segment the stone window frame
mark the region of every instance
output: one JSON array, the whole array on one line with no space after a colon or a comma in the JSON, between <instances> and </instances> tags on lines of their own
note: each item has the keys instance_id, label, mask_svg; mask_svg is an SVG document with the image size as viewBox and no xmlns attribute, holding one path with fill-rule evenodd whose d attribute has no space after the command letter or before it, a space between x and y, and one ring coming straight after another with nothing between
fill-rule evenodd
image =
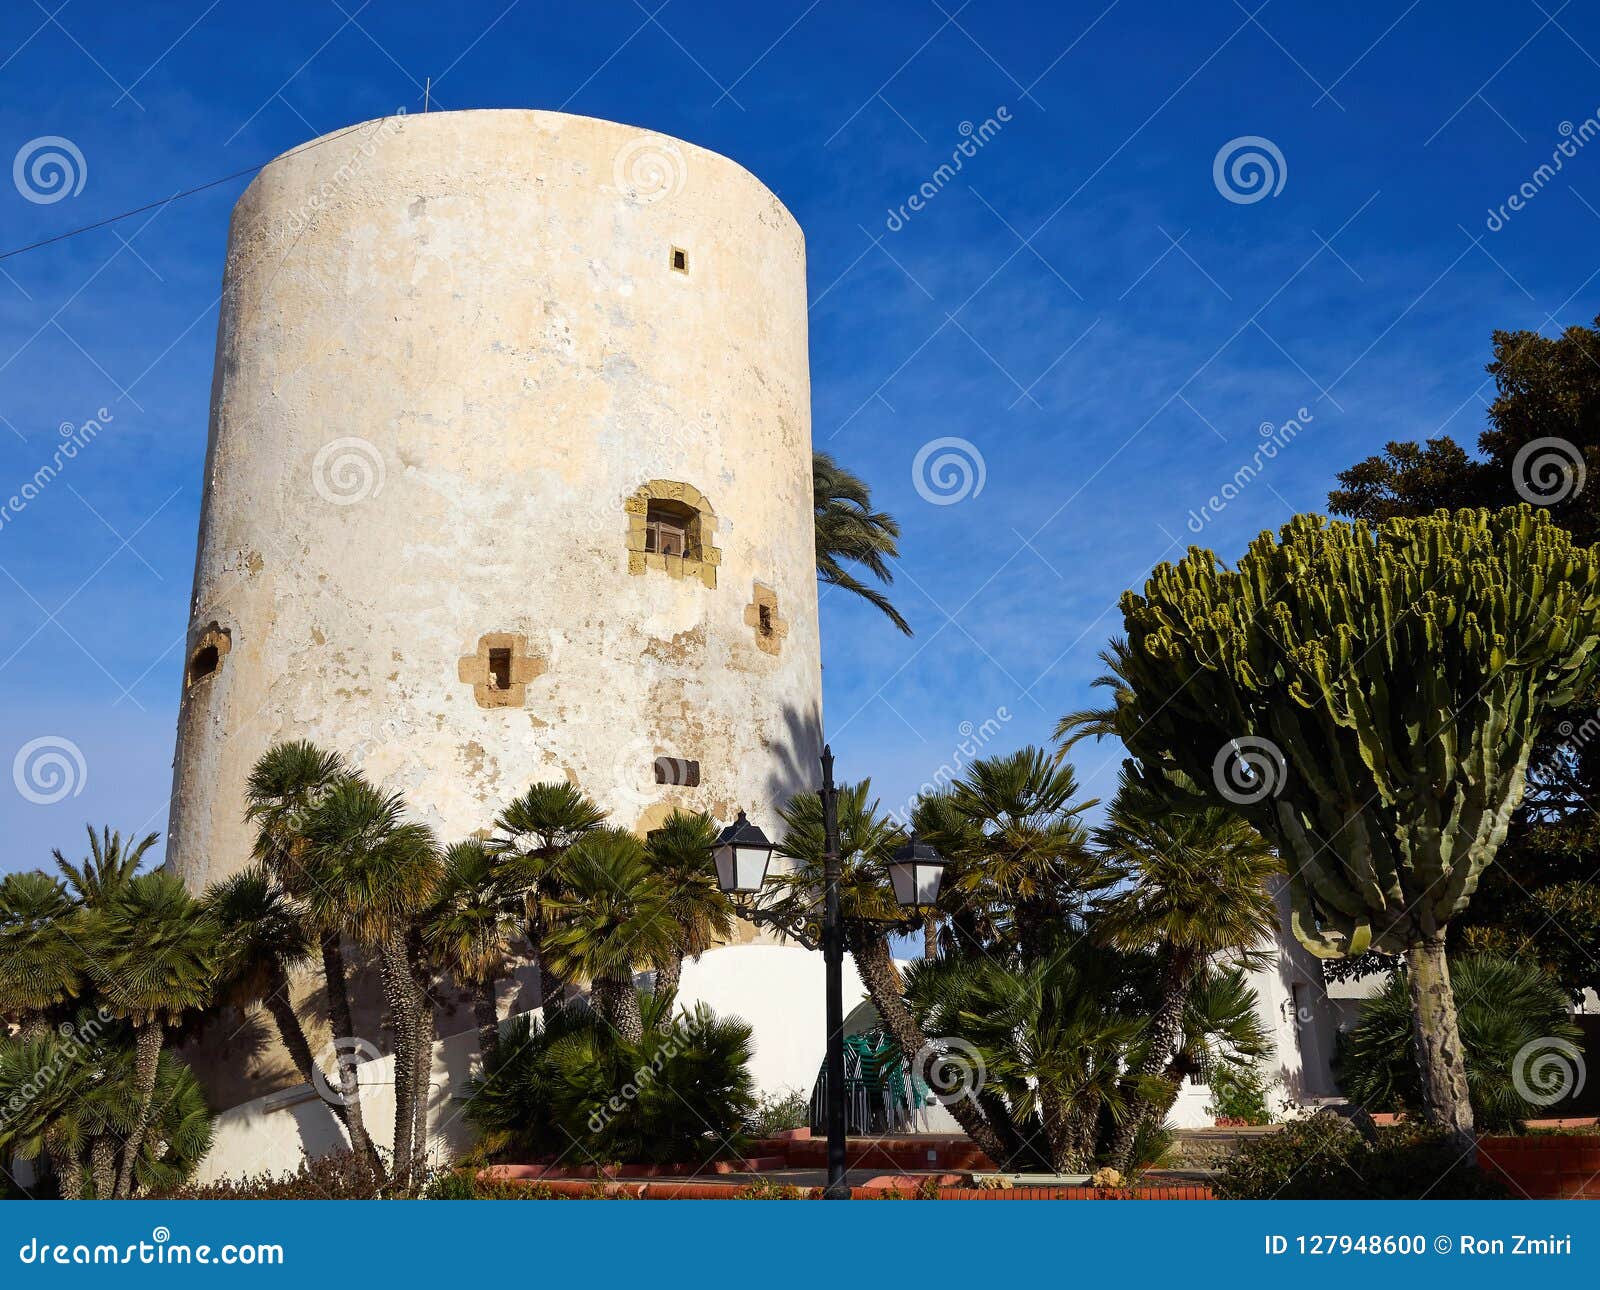
<instances>
[{"instance_id":1,"label":"stone window frame","mask_svg":"<svg viewBox=\"0 0 1600 1290\"><path fill-rule=\"evenodd\" d=\"M752 628L757 648L763 652L776 656L781 653L782 643L789 630L789 621L778 613L778 599L775 589L766 584L754 582L752 600L744 609L744 623ZM768 620L768 631L762 631L763 609Z\"/></svg>"},{"instance_id":2,"label":"stone window frame","mask_svg":"<svg viewBox=\"0 0 1600 1290\"><path fill-rule=\"evenodd\" d=\"M641 576L649 569L659 570L675 578L692 578L715 590L722 553L714 541L718 518L708 499L693 485L680 481L649 480L625 499L623 507L627 520L628 573ZM694 556L668 556L646 550L647 517L650 501L672 501L688 507L696 512L698 532L698 554Z\"/></svg>"},{"instance_id":3,"label":"stone window frame","mask_svg":"<svg viewBox=\"0 0 1600 1290\"><path fill-rule=\"evenodd\" d=\"M522 708L526 703L526 685L547 671L547 664L544 659L532 653L526 634L500 631L487 633L478 638L476 652L458 658L458 680L471 685L475 701L482 708ZM503 687L496 685L492 670L492 653L503 650L509 652L508 684Z\"/></svg>"}]
</instances>

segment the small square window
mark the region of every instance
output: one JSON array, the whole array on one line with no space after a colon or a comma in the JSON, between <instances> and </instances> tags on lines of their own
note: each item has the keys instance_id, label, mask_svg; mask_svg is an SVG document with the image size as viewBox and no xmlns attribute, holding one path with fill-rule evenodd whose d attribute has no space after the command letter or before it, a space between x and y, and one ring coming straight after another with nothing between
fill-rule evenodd
<instances>
[{"instance_id":1,"label":"small square window","mask_svg":"<svg viewBox=\"0 0 1600 1290\"><path fill-rule=\"evenodd\" d=\"M762 637L771 637L774 631L773 622L773 606L761 603L758 608L758 631Z\"/></svg>"},{"instance_id":2,"label":"small square window","mask_svg":"<svg viewBox=\"0 0 1600 1290\"><path fill-rule=\"evenodd\" d=\"M509 690L511 686L512 653L509 648L490 648L489 653L488 666L490 681L490 688L496 690Z\"/></svg>"},{"instance_id":3,"label":"small square window","mask_svg":"<svg viewBox=\"0 0 1600 1290\"><path fill-rule=\"evenodd\" d=\"M687 251L682 248L673 247L671 251L670 263L672 270L683 273L687 273L688 269Z\"/></svg>"}]
</instances>

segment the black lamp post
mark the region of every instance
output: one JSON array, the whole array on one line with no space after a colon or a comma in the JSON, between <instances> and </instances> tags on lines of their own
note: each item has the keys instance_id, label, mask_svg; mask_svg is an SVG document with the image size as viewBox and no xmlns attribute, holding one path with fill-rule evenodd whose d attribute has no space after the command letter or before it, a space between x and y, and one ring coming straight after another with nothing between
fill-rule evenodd
<instances>
[{"instance_id":1,"label":"black lamp post","mask_svg":"<svg viewBox=\"0 0 1600 1290\"><path fill-rule=\"evenodd\" d=\"M821 758L823 781L818 793L822 806L824 830L823 880L824 892L820 946L824 952L826 1049L824 1118L827 1141L827 1181L824 1199L849 1199L843 1027L842 966L844 948L839 893L842 872L832 749L825 745ZM774 925L810 949L818 947L804 922L752 903L762 886L774 846L741 809L735 822L719 832L712 851L719 889L734 896L742 916L759 925ZM898 904L911 909L936 902L945 862L929 844L918 841L913 832L909 842L893 853L887 866Z\"/></svg>"}]
</instances>

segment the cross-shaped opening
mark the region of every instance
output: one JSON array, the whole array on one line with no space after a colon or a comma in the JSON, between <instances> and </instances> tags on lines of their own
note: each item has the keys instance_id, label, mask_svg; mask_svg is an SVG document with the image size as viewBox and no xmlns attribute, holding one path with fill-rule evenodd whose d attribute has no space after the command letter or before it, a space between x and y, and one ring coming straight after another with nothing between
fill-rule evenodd
<instances>
[{"instance_id":1,"label":"cross-shaped opening","mask_svg":"<svg viewBox=\"0 0 1600 1290\"><path fill-rule=\"evenodd\" d=\"M774 631L773 620L773 607L762 603L758 608L758 631L762 637L771 637Z\"/></svg>"}]
</instances>

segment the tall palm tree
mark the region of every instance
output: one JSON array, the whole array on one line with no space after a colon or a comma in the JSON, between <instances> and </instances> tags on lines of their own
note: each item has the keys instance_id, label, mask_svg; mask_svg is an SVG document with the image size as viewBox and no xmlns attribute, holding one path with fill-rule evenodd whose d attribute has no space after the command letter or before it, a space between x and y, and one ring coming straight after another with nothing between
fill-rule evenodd
<instances>
[{"instance_id":1,"label":"tall palm tree","mask_svg":"<svg viewBox=\"0 0 1600 1290\"><path fill-rule=\"evenodd\" d=\"M289 974L310 960L311 939L300 909L259 861L207 888L201 904L218 927L222 946L218 996L241 1009L260 1004L273 1017L281 1042L304 1082L314 1081L315 1063L307 1036L290 997ZM343 1122L348 1122L343 1105L332 1108Z\"/></svg>"},{"instance_id":2,"label":"tall palm tree","mask_svg":"<svg viewBox=\"0 0 1600 1290\"><path fill-rule=\"evenodd\" d=\"M88 907L102 906L131 880L148 850L155 844L158 835L152 832L135 844L125 843L120 833L104 827L99 837L89 825L90 855L77 865L71 864L58 847L52 853L58 868L73 896L81 904Z\"/></svg>"},{"instance_id":3,"label":"tall palm tree","mask_svg":"<svg viewBox=\"0 0 1600 1290\"><path fill-rule=\"evenodd\" d=\"M883 813L868 780L840 786L836 802L841 880L838 887L845 943L871 999L889 1033L908 1057L928 1049L929 1039L906 1004L902 979L893 957L889 936L914 927L896 901L886 874L887 859L905 838L900 828ZM786 828L777 852L791 862L790 871L775 878L773 904L787 922L819 916L824 893L825 833L822 806L817 794L800 794L779 812ZM994 1115L965 1097L949 1105L961 1128L998 1164L1018 1158L1020 1145L1000 1107Z\"/></svg>"},{"instance_id":4,"label":"tall palm tree","mask_svg":"<svg viewBox=\"0 0 1600 1290\"><path fill-rule=\"evenodd\" d=\"M642 842L623 828L600 828L582 837L565 856L562 893L547 902L553 923L545 941L557 972L589 982L595 1012L628 1042L637 1043L643 1036L643 1022L633 976L636 966L658 962L674 950L679 933L668 912L667 893L650 866Z\"/></svg>"},{"instance_id":5,"label":"tall palm tree","mask_svg":"<svg viewBox=\"0 0 1600 1290\"><path fill-rule=\"evenodd\" d=\"M423 943L459 980L471 986L480 1050L486 1066L494 1056L499 1042L499 1022L495 988L523 928L515 903L509 899L499 856L484 842L472 840L454 844L445 852L442 876L433 908L427 912L423 929Z\"/></svg>"},{"instance_id":6,"label":"tall palm tree","mask_svg":"<svg viewBox=\"0 0 1600 1290\"><path fill-rule=\"evenodd\" d=\"M427 980L412 943L418 918L433 899L441 871L440 851L428 827L404 819L406 805L399 794L386 795L357 775L347 774L329 789L305 815L299 830L305 844L299 862L309 880L299 894L311 925L321 933L342 932L375 953L396 1038L394 1176L402 1187L409 1185L426 1153L426 1112L432 1060L432 1007Z\"/></svg>"},{"instance_id":7,"label":"tall palm tree","mask_svg":"<svg viewBox=\"0 0 1600 1290\"><path fill-rule=\"evenodd\" d=\"M303 830L308 815L349 773L340 756L304 740L276 743L255 764L246 782L246 818L258 826L254 855L289 896L300 899L315 886L315 876L306 870L304 860L307 845ZM323 974L333 1049L338 1061L340 1116L346 1126L355 1155L376 1180L383 1177L382 1163L364 1124L354 1048L338 1041L356 1038L340 928L337 922L314 928Z\"/></svg>"},{"instance_id":8,"label":"tall palm tree","mask_svg":"<svg viewBox=\"0 0 1600 1290\"><path fill-rule=\"evenodd\" d=\"M24 1036L36 1039L49 1030L49 1011L77 996L80 989L84 952L72 939L71 924L76 910L62 883L47 874L38 871L8 874L0 884L0 1017L15 1019Z\"/></svg>"},{"instance_id":9,"label":"tall palm tree","mask_svg":"<svg viewBox=\"0 0 1600 1290\"><path fill-rule=\"evenodd\" d=\"M603 826L608 814L574 786L565 782L534 783L503 810L495 820L491 847L508 858L507 881L522 894L525 907L526 933L540 971L540 1006L550 1007L559 999L562 983L545 950L549 901L562 893L562 863L565 853L580 839Z\"/></svg>"},{"instance_id":10,"label":"tall palm tree","mask_svg":"<svg viewBox=\"0 0 1600 1290\"><path fill-rule=\"evenodd\" d=\"M1218 808L1180 810L1124 773L1117 794L1094 837L1123 884L1103 904L1097 927L1104 943L1129 951L1154 944L1160 947L1161 963L1158 999L1144 1039L1143 1054L1130 1073L1134 1079L1161 1075L1181 1047L1186 1006L1212 958L1225 953L1248 955L1275 932L1278 917L1266 883L1282 869L1278 857L1255 830L1232 812ZM1140 1114L1128 1117L1114 1140L1111 1165L1124 1169L1141 1121L1156 1110L1147 1101Z\"/></svg>"},{"instance_id":11,"label":"tall palm tree","mask_svg":"<svg viewBox=\"0 0 1600 1290\"><path fill-rule=\"evenodd\" d=\"M134 1097L137 1113L126 1139L116 1185L118 1199L130 1195L134 1169L149 1123L166 1026L176 1023L185 1011L202 1007L209 999L216 974L219 948L216 927L174 875L159 871L130 878L91 914L100 951L91 963L102 993L110 1007L133 1025L135 1044Z\"/></svg>"},{"instance_id":12,"label":"tall palm tree","mask_svg":"<svg viewBox=\"0 0 1600 1290\"><path fill-rule=\"evenodd\" d=\"M882 611L903 634L913 635L908 623L883 593L862 581L846 567L846 562L859 565L884 586L894 581L888 561L898 558L899 525L890 514L872 511L870 489L863 480L837 463L827 452L813 451L814 522L817 572L821 581L861 597Z\"/></svg>"},{"instance_id":13,"label":"tall palm tree","mask_svg":"<svg viewBox=\"0 0 1600 1290\"><path fill-rule=\"evenodd\" d=\"M665 1030L671 1027L672 1002L677 994L684 957L698 958L714 945L731 937L733 930L733 910L729 897L718 888L709 858L717 833L715 822L706 814L675 809L661 826L647 835L646 851L649 864L665 894L668 916L677 929L676 943L670 953L655 963L655 993L663 1002L662 1025Z\"/></svg>"}]
</instances>

